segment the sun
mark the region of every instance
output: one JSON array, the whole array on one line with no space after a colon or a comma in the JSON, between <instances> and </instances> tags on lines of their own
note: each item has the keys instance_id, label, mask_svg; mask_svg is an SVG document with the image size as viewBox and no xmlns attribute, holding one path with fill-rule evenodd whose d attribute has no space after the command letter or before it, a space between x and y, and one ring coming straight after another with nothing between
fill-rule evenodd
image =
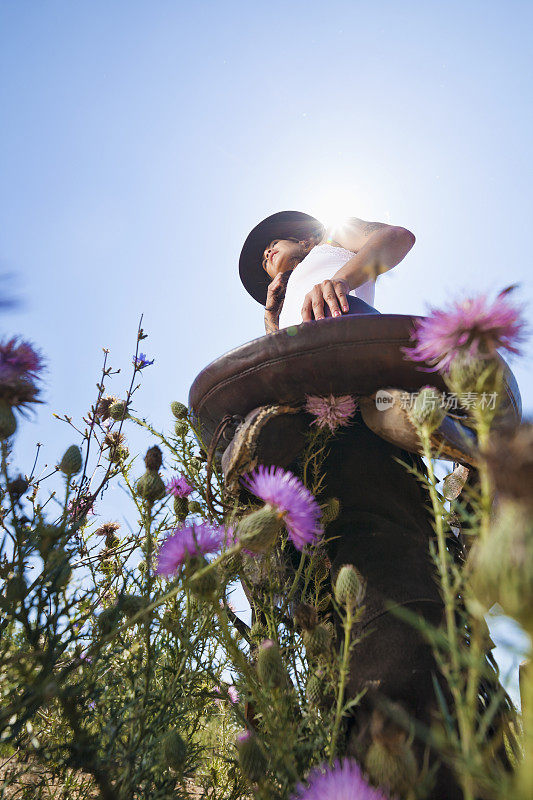
<instances>
[{"instance_id":1,"label":"sun","mask_svg":"<svg viewBox=\"0 0 533 800\"><path fill-rule=\"evenodd\" d=\"M321 189L319 197L315 198L310 209L310 213L320 220L328 230L340 230L350 217L358 216L361 204L360 201L356 204L352 191L332 188L328 190Z\"/></svg>"},{"instance_id":2,"label":"sun","mask_svg":"<svg viewBox=\"0 0 533 800\"><path fill-rule=\"evenodd\" d=\"M306 205L306 210L322 222L328 230L339 230L345 225L348 219L354 217L367 220L380 219L388 223L390 216L389 212L380 208L375 197L361 186L346 186L332 185L328 187L313 185L307 193L310 200Z\"/></svg>"}]
</instances>

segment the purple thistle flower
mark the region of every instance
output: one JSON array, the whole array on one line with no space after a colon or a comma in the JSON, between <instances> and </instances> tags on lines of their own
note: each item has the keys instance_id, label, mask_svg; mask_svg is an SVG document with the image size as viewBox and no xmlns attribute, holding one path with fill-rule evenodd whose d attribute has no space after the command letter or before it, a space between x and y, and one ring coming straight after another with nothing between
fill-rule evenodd
<instances>
[{"instance_id":1,"label":"purple thistle flower","mask_svg":"<svg viewBox=\"0 0 533 800\"><path fill-rule=\"evenodd\" d=\"M95 498L93 495L82 492L78 498L75 498L69 502L67 509L70 522L76 522L89 514L93 516L96 515L93 508Z\"/></svg>"},{"instance_id":2,"label":"purple thistle flower","mask_svg":"<svg viewBox=\"0 0 533 800\"><path fill-rule=\"evenodd\" d=\"M237 688L233 685L226 686L227 699L229 699L230 703L234 705L239 702L240 698ZM214 691L219 695L222 696L222 691L221 687L217 686ZM220 699L215 699L215 703L218 707L222 704Z\"/></svg>"},{"instance_id":3,"label":"purple thistle flower","mask_svg":"<svg viewBox=\"0 0 533 800\"><path fill-rule=\"evenodd\" d=\"M155 359L149 361L145 353L140 353L134 357L133 363L135 367L139 370L141 370L153 364Z\"/></svg>"},{"instance_id":4,"label":"purple thistle flower","mask_svg":"<svg viewBox=\"0 0 533 800\"><path fill-rule=\"evenodd\" d=\"M237 529L235 525L226 526L224 534L224 550L228 550L235 546L238 542Z\"/></svg>"},{"instance_id":5,"label":"purple thistle flower","mask_svg":"<svg viewBox=\"0 0 533 800\"><path fill-rule=\"evenodd\" d=\"M355 761L348 759L341 761L336 761L332 767L318 767L311 772L307 779L307 785L299 784L290 800L389 800L386 794L368 784L364 777L360 768Z\"/></svg>"},{"instance_id":6,"label":"purple thistle flower","mask_svg":"<svg viewBox=\"0 0 533 800\"><path fill-rule=\"evenodd\" d=\"M521 315L523 309L513 305L506 296L515 287L509 287L498 294L491 304L484 293L473 298L454 301L448 309L442 310L432 308L428 317L416 321L411 338L416 343L414 348L400 348L409 360L432 364L429 368L419 368L423 371L429 372L439 370L446 371L459 352L464 353L471 357L486 358L494 357L498 350L504 349L511 353L521 355L516 345L525 340L525 321Z\"/></svg>"},{"instance_id":7,"label":"purple thistle flower","mask_svg":"<svg viewBox=\"0 0 533 800\"><path fill-rule=\"evenodd\" d=\"M240 733L236 736L238 742L244 742L249 740L252 736L252 734L250 730L246 729Z\"/></svg>"},{"instance_id":8,"label":"purple thistle flower","mask_svg":"<svg viewBox=\"0 0 533 800\"><path fill-rule=\"evenodd\" d=\"M167 576L174 574L186 563L189 558L218 552L221 547L223 539L223 529L208 523L194 524L175 529L162 545L159 552L157 574Z\"/></svg>"},{"instance_id":9,"label":"purple thistle flower","mask_svg":"<svg viewBox=\"0 0 533 800\"><path fill-rule=\"evenodd\" d=\"M19 340L16 336L8 340L0 342L0 399L6 401L9 405L20 408L34 402L38 402L39 389L35 384L43 367L42 358L28 342Z\"/></svg>"},{"instance_id":10,"label":"purple thistle flower","mask_svg":"<svg viewBox=\"0 0 533 800\"><path fill-rule=\"evenodd\" d=\"M224 550L228 550L233 547L238 543L239 539L237 532L237 528L231 525L226 527L224 538ZM243 547L242 552L246 553L248 556L255 557L254 553L248 549Z\"/></svg>"},{"instance_id":11,"label":"purple thistle flower","mask_svg":"<svg viewBox=\"0 0 533 800\"><path fill-rule=\"evenodd\" d=\"M306 401L305 410L317 418L310 424L317 424L319 428L325 428L327 425L333 433L337 427L349 425L349 421L353 416L357 407L357 403L351 395L348 395L336 397L332 395L325 397L306 395Z\"/></svg>"},{"instance_id":12,"label":"purple thistle flower","mask_svg":"<svg viewBox=\"0 0 533 800\"><path fill-rule=\"evenodd\" d=\"M227 690L229 701L234 705L238 703L240 699L240 697L237 689L234 685L230 685Z\"/></svg>"},{"instance_id":13,"label":"purple thistle flower","mask_svg":"<svg viewBox=\"0 0 533 800\"><path fill-rule=\"evenodd\" d=\"M10 380L14 378L23 379L33 379L37 377L43 366L41 357L29 343L25 341L20 341L15 337L5 342L0 342L0 380Z\"/></svg>"},{"instance_id":14,"label":"purple thistle flower","mask_svg":"<svg viewBox=\"0 0 533 800\"><path fill-rule=\"evenodd\" d=\"M283 514L285 524L288 534L296 548L301 551L308 544L315 544L322 533L319 523L321 512L320 508L313 495L296 476L280 467L267 467L260 465L256 470L241 479L241 483L253 494Z\"/></svg>"},{"instance_id":15,"label":"purple thistle flower","mask_svg":"<svg viewBox=\"0 0 533 800\"><path fill-rule=\"evenodd\" d=\"M236 534L236 529L234 525L230 525L225 528L224 537L224 549L229 549L235 545L238 540Z\"/></svg>"},{"instance_id":16,"label":"purple thistle flower","mask_svg":"<svg viewBox=\"0 0 533 800\"><path fill-rule=\"evenodd\" d=\"M166 489L167 493L179 498L187 497L193 491L193 487L189 485L183 473L181 476L172 478L166 485Z\"/></svg>"}]
</instances>

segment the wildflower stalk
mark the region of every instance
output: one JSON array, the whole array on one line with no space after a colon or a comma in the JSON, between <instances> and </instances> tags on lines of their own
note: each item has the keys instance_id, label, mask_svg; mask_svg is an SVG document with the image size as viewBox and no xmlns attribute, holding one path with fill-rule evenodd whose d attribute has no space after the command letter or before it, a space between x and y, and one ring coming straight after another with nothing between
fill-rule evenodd
<instances>
[{"instance_id":1,"label":"wildflower stalk","mask_svg":"<svg viewBox=\"0 0 533 800\"><path fill-rule=\"evenodd\" d=\"M187 456L193 454L191 449L186 450L185 454L177 449L168 438L154 428L147 420L139 418L130 414L129 419L132 422L145 429L158 439L176 458L179 462L186 475L187 480L194 482L196 490L204 502L206 501L206 492L203 486L203 482L199 482L187 462ZM217 470L214 471L218 486L218 491L221 492L222 488L221 482ZM223 513L218 513L215 518L218 523L223 522ZM202 446L203 446L199 433L195 430L195 436ZM185 439L185 435L180 436L185 449L187 447L187 443Z\"/></svg>"},{"instance_id":2,"label":"wildflower stalk","mask_svg":"<svg viewBox=\"0 0 533 800\"><path fill-rule=\"evenodd\" d=\"M475 736L474 723L477 713L477 706L483 656L483 631L484 625L480 610L473 606L473 610L470 615L470 642L469 653L470 657L466 685L466 715L470 725L472 736ZM478 467L480 482L479 510L480 508L479 535L481 542L486 541L490 530L490 521L492 501L492 484L487 463L482 457ZM473 414L479 449L483 452L487 446L489 438L491 425L491 415L476 404L473 409ZM469 588L465 585L465 593L469 593Z\"/></svg>"},{"instance_id":3,"label":"wildflower stalk","mask_svg":"<svg viewBox=\"0 0 533 800\"><path fill-rule=\"evenodd\" d=\"M274 710L279 712L279 707L276 703L276 691L272 690L272 697L265 694L257 684L257 677L247 658L235 642L228 625L227 617L223 609L217 603L215 610L219 623L224 642L234 664L238 667L245 678L249 689L253 695L255 705L265 721L271 721L272 712L269 704L272 703ZM298 780L299 776L293 759L285 748L281 748L282 762L294 782ZM286 729L283 725L284 730L279 732L272 738L281 740L286 733Z\"/></svg>"},{"instance_id":4,"label":"wildflower stalk","mask_svg":"<svg viewBox=\"0 0 533 800\"><path fill-rule=\"evenodd\" d=\"M418 430L428 471L428 485L433 511L438 553L438 567L445 608L446 631L451 663L447 678L454 701L464 764L468 763L474 742L473 717L469 715L469 704L464 702L461 685L460 651L455 617L456 603L456 595L450 579L449 560L443 522L443 508L436 489L436 479L431 449L430 434L426 426L422 425ZM465 770L461 769L461 780L465 800L474 800L474 786L471 777Z\"/></svg>"},{"instance_id":5,"label":"wildflower stalk","mask_svg":"<svg viewBox=\"0 0 533 800\"><path fill-rule=\"evenodd\" d=\"M460 657L455 619L455 594L450 581L449 560L443 523L442 505L436 489L436 480L430 442L430 434L423 425L418 431L423 447L423 454L427 461L428 477L428 485L435 521L435 530L437 537L438 557L438 565L443 592L445 607L446 624L454 675L457 676L459 672L459 661Z\"/></svg>"},{"instance_id":6,"label":"wildflower stalk","mask_svg":"<svg viewBox=\"0 0 533 800\"><path fill-rule=\"evenodd\" d=\"M516 783L517 795L517 800L529 800L533 795L533 672L531 669L531 664L526 664L522 695L523 749L523 757L520 765L518 771ZM529 630L528 632L531 637L533 631Z\"/></svg>"},{"instance_id":7,"label":"wildflower stalk","mask_svg":"<svg viewBox=\"0 0 533 800\"><path fill-rule=\"evenodd\" d=\"M480 509L481 513L480 526L480 537L482 541L485 541L489 533L493 491L488 465L483 457L479 461L478 470L480 481ZM491 422L490 416L483 409L476 406L473 410L474 421L478 443L478 449L483 453L487 448L490 436Z\"/></svg>"},{"instance_id":8,"label":"wildflower stalk","mask_svg":"<svg viewBox=\"0 0 533 800\"><path fill-rule=\"evenodd\" d=\"M351 646L351 632L354 620L352 609L349 603L346 608L346 616L343 620L344 638L340 660L340 670L337 691L337 700L330 745L330 754L329 763L332 767L336 756L337 742L339 735L344 705L344 697L346 682L349 672L349 666Z\"/></svg>"},{"instance_id":9,"label":"wildflower stalk","mask_svg":"<svg viewBox=\"0 0 533 800\"><path fill-rule=\"evenodd\" d=\"M280 614L280 618L283 618L284 614L285 614L289 604L294 595L301 577L305 564L306 557L306 553L302 552L299 563L298 567L295 574L290 588L285 597L283 605Z\"/></svg>"}]
</instances>

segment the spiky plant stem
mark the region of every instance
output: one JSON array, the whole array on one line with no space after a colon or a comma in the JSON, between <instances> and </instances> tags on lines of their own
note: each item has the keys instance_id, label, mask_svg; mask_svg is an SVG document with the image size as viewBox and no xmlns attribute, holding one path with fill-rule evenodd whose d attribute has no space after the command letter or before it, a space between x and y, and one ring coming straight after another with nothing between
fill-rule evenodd
<instances>
[{"instance_id":1,"label":"spiky plant stem","mask_svg":"<svg viewBox=\"0 0 533 800\"><path fill-rule=\"evenodd\" d=\"M469 622L470 630L469 662L466 685L466 715L469 726L469 739L475 737L475 722L477 715L478 697L484 653L483 648L483 638L484 622L480 608L473 604ZM478 469L480 480L480 495L479 502L480 516L478 534L481 541L485 541L489 534L493 492L491 480L487 464L482 457L479 464ZM479 449L483 452L487 446L490 433L491 421L491 415L487 413L476 405L473 410L473 414ZM464 590L465 595L469 595L469 588L466 584Z\"/></svg>"},{"instance_id":2,"label":"spiky plant stem","mask_svg":"<svg viewBox=\"0 0 533 800\"><path fill-rule=\"evenodd\" d=\"M470 760L474 739L473 725L468 713L461 689L461 658L455 614L456 610L456 594L450 579L449 558L443 522L443 506L436 489L436 479L431 448L430 433L423 425L418 431L427 465L428 475L428 485L434 517L434 526L437 538L438 560L438 567L445 608L446 631L450 653L450 664L447 677L448 683L454 700L460 737L462 755L465 763ZM460 778L465 800L474 800L474 782L466 769L460 769Z\"/></svg>"},{"instance_id":3,"label":"spiky plant stem","mask_svg":"<svg viewBox=\"0 0 533 800\"><path fill-rule=\"evenodd\" d=\"M337 742L339 735L343 713L344 703L344 697L346 682L349 672L349 665L351 646L351 632L354 620L351 608L349 604L346 609L346 616L343 620L344 638L341 654L340 663L340 671L337 690L337 696L335 714L331 739L329 764L332 766L336 758Z\"/></svg>"},{"instance_id":4,"label":"spiky plant stem","mask_svg":"<svg viewBox=\"0 0 533 800\"><path fill-rule=\"evenodd\" d=\"M518 769L516 783L516 795L517 800L529 800L533 795L533 672L531 669L531 664L527 664L525 668L525 679L523 685L522 698L523 748L523 757ZM533 630L528 630L529 635L533 636Z\"/></svg>"}]
</instances>

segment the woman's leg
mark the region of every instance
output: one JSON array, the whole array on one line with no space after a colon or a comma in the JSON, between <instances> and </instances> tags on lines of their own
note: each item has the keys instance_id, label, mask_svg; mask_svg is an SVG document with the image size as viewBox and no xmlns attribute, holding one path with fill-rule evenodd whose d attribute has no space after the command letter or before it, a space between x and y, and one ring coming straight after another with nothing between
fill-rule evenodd
<instances>
[{"instance_id":1,"label":"woman's leg","mask_svg":"<svg viewBox=\"0 0 533 800\"><path fill-rule=\"evenodd\" d=\"M351 426L338 432L323 466L326 475L324 495L337 497L340 501L341 512L337 520L328 526L328 551L334 580L342 564L353 564L367 581L364 613L353 631L354 639L359 639L351 656L346 696L353 699L363 689L366 693L362 702L354 711L349 730L348 752L363 761L372 739L372 719L385 700L399 705L408 715L429 727L437 705L433 680L437 678L446 691L430 646L413 626L401 620L389 609L388 600L417 613L433 626L440 625L443 606L429 549L429 542L434 535L430 516L426 508L428 499L419 482L396 458L409 462L409 454L373 434L357 412ZM441 767L438 771L433 796L434 800L458 800L462 793L449 769ZM413 746L421 766L423 758L424 746L418 739ZM339 626L337 642L343 641Z\"/></svg>"}]
</instances>

